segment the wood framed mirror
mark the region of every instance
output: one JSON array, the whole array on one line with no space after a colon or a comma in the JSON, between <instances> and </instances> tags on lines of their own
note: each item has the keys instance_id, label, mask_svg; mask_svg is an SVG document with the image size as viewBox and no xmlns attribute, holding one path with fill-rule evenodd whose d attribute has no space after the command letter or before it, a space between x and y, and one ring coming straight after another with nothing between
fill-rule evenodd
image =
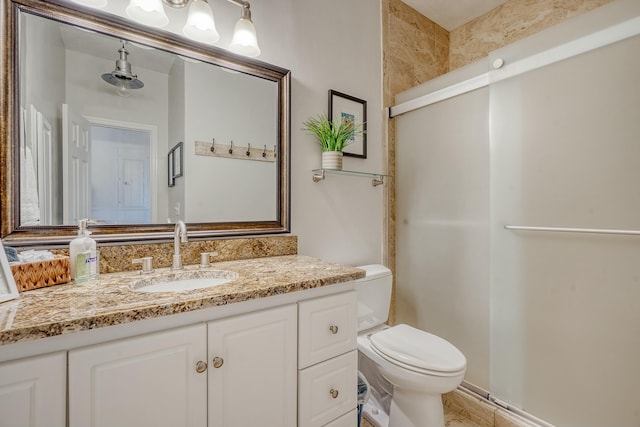
<instances>
[{"instance_id":1,"label":"wood framed mirror","mask_svg":"<svg viewBox=\"0 0 640 427\"><path fill-rule=\"evenodd\" d=\"M88 218L91 232L98 242L131 242L165 240L172 236L175 221L186 221L190 236L196 238L287 233L290 229L290 71L279 67L243 57L169 33L145 27L123 18L60 1L20 0L0 0L2 45L0 86L1 238L14 246L63 245L74 237L78 219ZM132 89L110 85L102 75L112 72L115 61L124 57L143 87ZM167 155L178 142L183 142L180 160L182 174L171 187L167 183ZM244 156L222 156L215 152L231 145Z\"/></svg>"}]
</instances>

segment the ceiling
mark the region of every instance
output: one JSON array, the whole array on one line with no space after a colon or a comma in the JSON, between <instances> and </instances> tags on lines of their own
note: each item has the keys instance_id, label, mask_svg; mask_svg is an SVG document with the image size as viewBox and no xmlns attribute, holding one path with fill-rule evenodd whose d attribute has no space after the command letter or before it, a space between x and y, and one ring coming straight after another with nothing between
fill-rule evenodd
<instances>
[{"instance_id":1,"label":"ceiling","mask_svg":"<svg viewBox=\"0 0 640 427\"><path fill-rule=\"evenodd\" d=\"M60 33L65 49L79 52L107 60L112 61L115 68L115 62L119 57L118 49L123 45L120 39L75 27L63 23L59 23L60 29ZM128 60L132 65L134 75L137 68L141 67L161 73L168 74L177 56L158 49L150 48L140 44L126 41L126 49L129 54ZM28 19L44 19L28 15ZM109 73L113 68L104 70Z\"/></svg>"},{"instance_id":2,"label":"ceiling","mask_svg":"<svg viewBox=\"0 0 640 427\"><path fill-rule=\"evenodd\" d=\"M464 24L506 2L508 0L402 0L403 2L449 31L453 30Z\"/></svg>"}]
</instances>

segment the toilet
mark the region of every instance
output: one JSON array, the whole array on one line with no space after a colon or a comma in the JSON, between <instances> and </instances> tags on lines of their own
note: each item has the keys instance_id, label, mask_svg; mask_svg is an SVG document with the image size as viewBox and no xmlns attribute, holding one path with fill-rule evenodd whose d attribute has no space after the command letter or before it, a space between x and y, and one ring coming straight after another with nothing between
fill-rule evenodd
<instances>
[{"instance_id":1,"label":"toilet","mask_svg":"<svg viewBox=\"0 0 640 427\"><path fill-rule=\"evenodd\" d=\"M365 416L377 427L444 427L444 419L441 394L455 390L462 381L466 368L466 358L454 345L436 335L402 324L390 327L386 324L391 300L392 272L383 265L367 265L357 267L366 271L366 277L356 281L358 305L358 332L357 345L359 353L359 368L372 389L372 394L364 410Z\"/></svg>"}]
</instances>

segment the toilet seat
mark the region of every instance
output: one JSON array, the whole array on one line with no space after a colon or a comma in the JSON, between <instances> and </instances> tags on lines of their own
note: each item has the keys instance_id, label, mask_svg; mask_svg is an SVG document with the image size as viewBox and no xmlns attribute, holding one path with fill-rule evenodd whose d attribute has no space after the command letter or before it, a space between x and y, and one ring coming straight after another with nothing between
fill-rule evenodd
<instances>
[{"instance_id":1,"label":"toilet seat","mask_svg":"<svg viewBox=\"0 0 640 427\"><path fill-rule=\"evenodd\" d=\"M401 324L370 335L371 348L382 357L394 364L410 370L428 375L441 376L455 376L466 369L466 358L457 348L447 341L437 336L410 326Z\"/></svg>"}]
</instances>

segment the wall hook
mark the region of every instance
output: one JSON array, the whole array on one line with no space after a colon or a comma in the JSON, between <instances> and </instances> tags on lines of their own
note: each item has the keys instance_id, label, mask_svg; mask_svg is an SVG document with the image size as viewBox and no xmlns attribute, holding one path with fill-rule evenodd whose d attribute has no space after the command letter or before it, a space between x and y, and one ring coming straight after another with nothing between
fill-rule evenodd
<instances>
[{"instance_id":1,"label":"wall hook","mask_svg":"<svg viewBox=\"0 0 640 427\"><path fill-rule=\"evenodd\" d=\"M264 149L262 155L263 158L266 158L267 155L266 150L266 145L264 145Z\"/></svg>"},{"instance_id":2,"label":"wall hook","mask_svg":"<svg viewBox=\"0 0 640 427\"><path fill-rule=\"evenodd\" d=\"M274 145L274 149L273 150L274 154L274 158L276 158L277 153L276 152L276 147L278 146Z\"/></svg>"},{"instance_id":3,"label":"wall hook","mask_svg":"<svg viewBox=\"0 0 640 427\"><path fill-rule=\"evenodd\" d=\"M251 155L251 147L250 143L248 143L247 150L245 153L247 157L250 157Z\"/></svg>"},{"instance_id":4,"label":"wall hook","mask_svg":"<svg viewBox=\"0 0 640 427\"><path fill-rule=\"evenodd\" d=\"M230 143L230 147L228 151L229 154L233 154L233 142L231 139Z\"/></svg>"},{"instance_id":5,"label":"wall hook","mask_svg":"<svg viewBox=\"0 0 640 427\"><path fill-rule=\"evenodd\" d=\"M212 138L212 144L210 148L210 150L212 153L215 152L215 138Z\"/></svg>"}]
</instances>

